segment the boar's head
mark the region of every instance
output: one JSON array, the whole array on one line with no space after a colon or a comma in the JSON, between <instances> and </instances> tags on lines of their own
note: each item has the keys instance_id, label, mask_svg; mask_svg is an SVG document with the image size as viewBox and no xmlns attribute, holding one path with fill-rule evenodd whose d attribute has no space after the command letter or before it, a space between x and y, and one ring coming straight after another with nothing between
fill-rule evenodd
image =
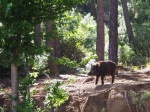
<instances>
[{"instance_id":1,"label":"boar's head","mask_svg":"<svg viewBox=\"0 0 150 112\"><path fill-rule=\"evenodd\" d=\"M100 67L100 63L96 62L97 63L91 64L91 69L89 73L87 74L90 76L98 75L99 74L98 71Z\"/></svg>"}]
</instances>

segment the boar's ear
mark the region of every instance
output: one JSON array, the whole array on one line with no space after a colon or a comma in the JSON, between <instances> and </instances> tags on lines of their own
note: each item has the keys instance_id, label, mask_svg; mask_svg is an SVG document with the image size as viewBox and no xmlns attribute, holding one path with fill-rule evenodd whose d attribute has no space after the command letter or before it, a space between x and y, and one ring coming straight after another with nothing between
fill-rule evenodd
<instances>
[{"instance_id":1,"label":"boar's ear","mask_svg":"<svg viewBox=\"0 0 150 112\"><path fill-rule=\"evenodd\" d=\"M97 63L97 67L100 67L100 63Z\"/></svg>"}]
</instances>

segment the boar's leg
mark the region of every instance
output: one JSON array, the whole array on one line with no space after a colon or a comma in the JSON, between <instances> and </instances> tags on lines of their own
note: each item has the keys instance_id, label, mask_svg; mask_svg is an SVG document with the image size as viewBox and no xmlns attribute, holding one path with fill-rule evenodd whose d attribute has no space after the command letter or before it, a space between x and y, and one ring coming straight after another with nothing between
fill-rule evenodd
<instances>
[{"instance_id":1,"label":"boar's leg","mask_svg":"<svg viewBox=\"0 0 150 112\"><path fill-rule=\"evenodd\" d=\"M95 84L97 85L99 78L99 76L96 76L96 80Z\"/></svg>"},{"instance_id":2,"label":"boar's leg","mask_svg":"<svg viewBox=\"0 0 150 112\"><path fill-rule=\"evenodd\" d=\"M105 84L104 83L104 77L105 76L101 75L101 85Z\"/></svg>"},{"instance_id":3,"label":"boar's leg","mask_svg":"<svg viewBox=\"0 0 150 112\"><path fill-rule=\"evenodd\" d=\"M114 76L114 74L110 76L112 76L112 83L114 83L115 74Z\"/></svg>"}]
</instances>

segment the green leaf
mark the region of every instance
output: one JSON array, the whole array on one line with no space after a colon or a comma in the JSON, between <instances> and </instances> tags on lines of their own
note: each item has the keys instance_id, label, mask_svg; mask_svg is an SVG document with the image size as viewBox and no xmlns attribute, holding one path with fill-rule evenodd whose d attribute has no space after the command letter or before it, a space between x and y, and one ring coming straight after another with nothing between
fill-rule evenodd
<instances>
[{"instance_id":1,"label":"green leaf","mask_svg":"<svg viewBox=\"0 0 150 112\"><path fill-rule=\"evenodd\" d=\"M12 7L13 4L12 3L8 3L6 7L6 11L5 9L6 12L5 17L6 17L9 15L7 14L11 12L9 12Z\"/></svg>"}]
</instances>

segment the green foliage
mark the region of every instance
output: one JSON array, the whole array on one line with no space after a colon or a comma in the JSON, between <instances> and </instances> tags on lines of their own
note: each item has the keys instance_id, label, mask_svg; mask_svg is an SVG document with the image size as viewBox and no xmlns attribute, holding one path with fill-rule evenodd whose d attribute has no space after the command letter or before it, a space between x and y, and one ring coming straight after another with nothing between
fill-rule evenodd
<instances>
[{"instance_id":1,"label":"green foliage","mask_svg":"<svg viewBox=\"0 0 150 112\"><path fill-rule=\"evenodd\" d=\"M74 83L75 79L76 78L72 78L68 79L66 82L65 80L65 85L69 85L70 83Z\"/></svg>"},{"instance_id":2,"label":"green foliage","mask_svg":"<svg viewBox=\"0 0 150 112\"><path fill-rule=\"evenodd\" d=\"M68 58L63 57L61 58L55 58L55 63L58 65L64 65L71 68L79 66L79 63L78 65L76 61L72 61Z\"/></svg>"},{"instance_id":3,"label":"green foliage","mask_svg":"<svg viewBox=\"0 0 150 112\"><path fill-rule=\"evenodd\" d=\"M134 91L130 91L130 96L131 94L133 104L136 105L138 106L136 107L141 107L141 103L140 105L141 102L139 102L139 98L138 98L136 93Z\"/></svg>"},{"instance_id":4,"label":"green foliage","mask_svg":"<svg viewBox=\"0 0 150 112\"><path fill-rule=\"evenodd\" d=\"M149 1L133 0L131 2L130 12L134 34L134 39L131 46L136 55L135 58L136 60L139 56L139 61L141 64L145 64L150 57L150 35L149 37L150 28L149 30L150 24L150 9L149 5L150 3ZM139 64L138 62L137 65Z\"/></svg>"},{"instance_id":5,"label":"green foliage","mask_svg":"<svg viewBox=\"0 0 150 112\"><path fill-rule=\"evenodd\" d=\"M47 20L53 20L61 16L63 12L70 9L74 6L83 2L85 0L76 0L72 1L68 0L60 0L44 1L39 0L29 1L25 0L19 1L12 1L14 0L9 1L1 0L0 3L0 23L1 21L0 30L0 49L1 47L2 51L0 54L1 63L6 65L6 66L13 62L14 63L18 65L22 62L23 59L24 61L27 53L28 57L28 58L34 60L33 55L38 55L44 53L45 49L44 45L39 47L39 46L33 43L36 37L36 35L34 32L34 26L35 26L40 23ZM43 35L40 36L43 37Z\"/></svg>"},{"instance_id":6,"label":"green foliage","mask_svg":"<svg viewBox=\"0 0 150 112\"><path fill-rule=\"evenodd\" d=\"M24 78L20 80L19 93L21 94L22 98L22 99L16 107L15 107L18 112L33 112L34 108L34 103L32 98L31 100L31 96L34 92L33 90L31 93L30 89L30 85L32 85L35 81L36 76L37 78L37 73L33 73L29 75L28 75Z\"/></svg>"},{"instance_id":7,"label":"green foliage","mask_svg":"<svg viewBox=\"0 0 150 112\"><path fill-rule=\"evenodd\" d=\"M62 42L60 46L61 48L61 55L70 59L71 60L76 60L77 62L81 62L81 58L85 56L83 49L80 44L79 42L81 42L75 38L71 38L69 39L65 40L67 41Z\"/></svg>"},{"instance_id":8,"label":"green foliage","mask_svg":"<svg viewBox=\"0 0 150 112\"><path fill-rule=\"evenodd\" d=\"M50 109L54 111L57 111L57 109L60 105L64 104L67 99L68 101L69 96L63 89L59 88L61 85L61 84L62 83L58 82L55 84L51 85L46 88L47 93L46 97L44 101L44 106L46 109Z\"/></svg>"},{"instance_id":9,"label":"green foliage","mask_svg":"<svg viewBox=\"0 0 150 112\"><path fill-rule=\"evenodd\" d=\"M106 109L104 108L102 108L101 112L106 112Z\"/></svg>"},{"instance_id":10,"label":"green foliage","mask_svg":"<svg viewBox=\"0 0 150 112\"><path fill-rule=\"evenodd\" d=\"M2 106L4 107L0 107L0 112L6 112L6 106Z\"/></svg>"},{"instance_id":11,"label":"green foliage","mask_svg":"<svg viewBox=\"0 0 150 112\"><path fill-rule=\"evenodd\" d=\"M139 111L143 112L144 110L144 108L142 106L143 102L148 99L150 98L150 92L145 90L141 90L141 91L137 93L133 91L130 91L130 93L132 100L133 104L139 109Z\"/></svg>"},{"instance_id":12,"label":"green foliage","mask_svg":"<svg viewBox=\"0 0 150 112\"><path fill-rule=\"evenodd\" d=\"M122 45L123 46L119 45L119 54L118 52L119 56L119 62L123 64L123 65L127 64L125 65L131 65L132 57L135 55L133 51L130 47L129 45L125 44L124 46Z\"/></svg>"},{"instance_id":13,"label":"green foliage","mask_svg":"<svg viewBox=\"0 0 150 112\"><path fill-rule=\"evenodd\" d=\"M46 87L46 94L44 102L44 108L40 107L34 109L35 112L42 112L57 111L57 108L63 104L64 104L67 99L68 101L69 96L68 93L67 93L62 89L60 87L62 83L58 82L56 84L52 84L52 85ZM74 79L70 79L70 83L72 80Z\"/></svg>"},{"instance_id":14,"label":"green foliage","mask_svg":"<svg viewBox=\"0 0 150 112\"><path fill-rule=\"evenodd\" d=\"M124 64L128 65L139 66L145 64L149 61L150 55L150 40L149 33L148 33L150 29L149 28L150 19L149 12L150 10L149 5L149 1L133 0L129 1L128 0L128 5L130 16L131 23L133 31L134 37L132 43L129 44L127 37L127 33L126 32L124 20L123 16L122 7L119 7L119 25L120 25L118 29L119 33L119 59L120 63L124 65Z\"/></svg>"},{"instance_id":15,"label":"green foliage","mask_svg":"<svg viewBox=\"0 0 150 112\"><path fill-rule=\"evenodd\" d=\"M39 55L35 56L35 58L32 69L35 71L37 71L39 75L44 74L45 74L47 65L48 55L46 54L42 54L44 55Z\"/></svg>"},{"instance_id":16,"label":"green foliage","mask_svg":"<svg viewBox=\"0 0 150 112\"><path fill-rule=\"evenodd\" d=\"M86 52L86 57L82 58L82 60L79 64L80 66L85 65L92 59L96 59L97 57L97 55L92 53L93 52L88 52L87 54Z\"/></svg>"},{"instance_id":17,"label":"green foliage","mask_svg":"<svg viewBox=\"0 0 150 112\"><path fill-rule=\"evenodd\" d=\"M74 9L72 11L68 11L64 13L64 17L60 20L56 21L57 29L63 32L60 32L63 38L61 41L60 46L61 56L68 58L73 61L74 60L78 62L78 63L82 61L81 59L85 57L85 54L89 52L90 51L94 51L95 48L93 46L96 40L96 24L94 20L93 19L90 14L83 16L78 12Z\"/></svg>"},{"instance_id":18,"label":"green foliage","mask_svg":"<svg viewBox=\"0 0 150 112\"><path fill-rule=\"evenodd\" d=\"M38 23L42 21L40 20L45 20L49 19L50 20L56 18L63 12L69 9L78 4L82 3L85 0L76 0L72 1L68 0L58 0L46 1L40 0L28 1L24 0L20 1L14 1L12 0L8 2L4 1L6 0L1 0L0 5L1 6L0 9L1 9L0 12L2 15L0 19L0 21L6 21L11 23L15 18L17 21L22 20L26 20L31 23ZM49 16L52 15L54 16ZM5 20L6 19L8 20ZM11 21L8 21L9 20Z\"/></svg>"},{"instance_id":19,"label":"green foliage","mask_svg":"<svg viewBox=\"0 0 150 112\"><path fill-rule=\"evenodd\" d=\"M37 78L37 73L32 73L28 75L24 78L20 80L19 92L22 97L21 100L17 106L15 107L18 112L48 112L50 110L56 111L58 107L65 103L66 100L68 100L69 96L64 90L60 88L61 84L60 82L55 83L57 84L52 84L49 86L47 86L46 90L46 94L44 102L44 108L41 107L35 108L35 104L33 99L31 97L35 92L35 90L31 91L30 90L30 86L34 84L35 80L36 76ZM3 110L6 108L1 108L1 110ZM74 79L70 79L70 83L72 80Z\"/></svg>"},{"instance_id":20,"label":"green foliage","mask_svg":"<svg viewBox=\"0 0 150 112\"><path fill-rule=\"evenodd\" d=\"M136 54L143 56L150 57L150 50L149 45L150 47L150 41L149 43L150 39L148 32L150 31L150 29L148 27L139 25L135 25L136 30L135 28L135 30L136 34L135 32L135 37L132 44L133 50L134 50Z\"/></svg>"}]
</instances>

